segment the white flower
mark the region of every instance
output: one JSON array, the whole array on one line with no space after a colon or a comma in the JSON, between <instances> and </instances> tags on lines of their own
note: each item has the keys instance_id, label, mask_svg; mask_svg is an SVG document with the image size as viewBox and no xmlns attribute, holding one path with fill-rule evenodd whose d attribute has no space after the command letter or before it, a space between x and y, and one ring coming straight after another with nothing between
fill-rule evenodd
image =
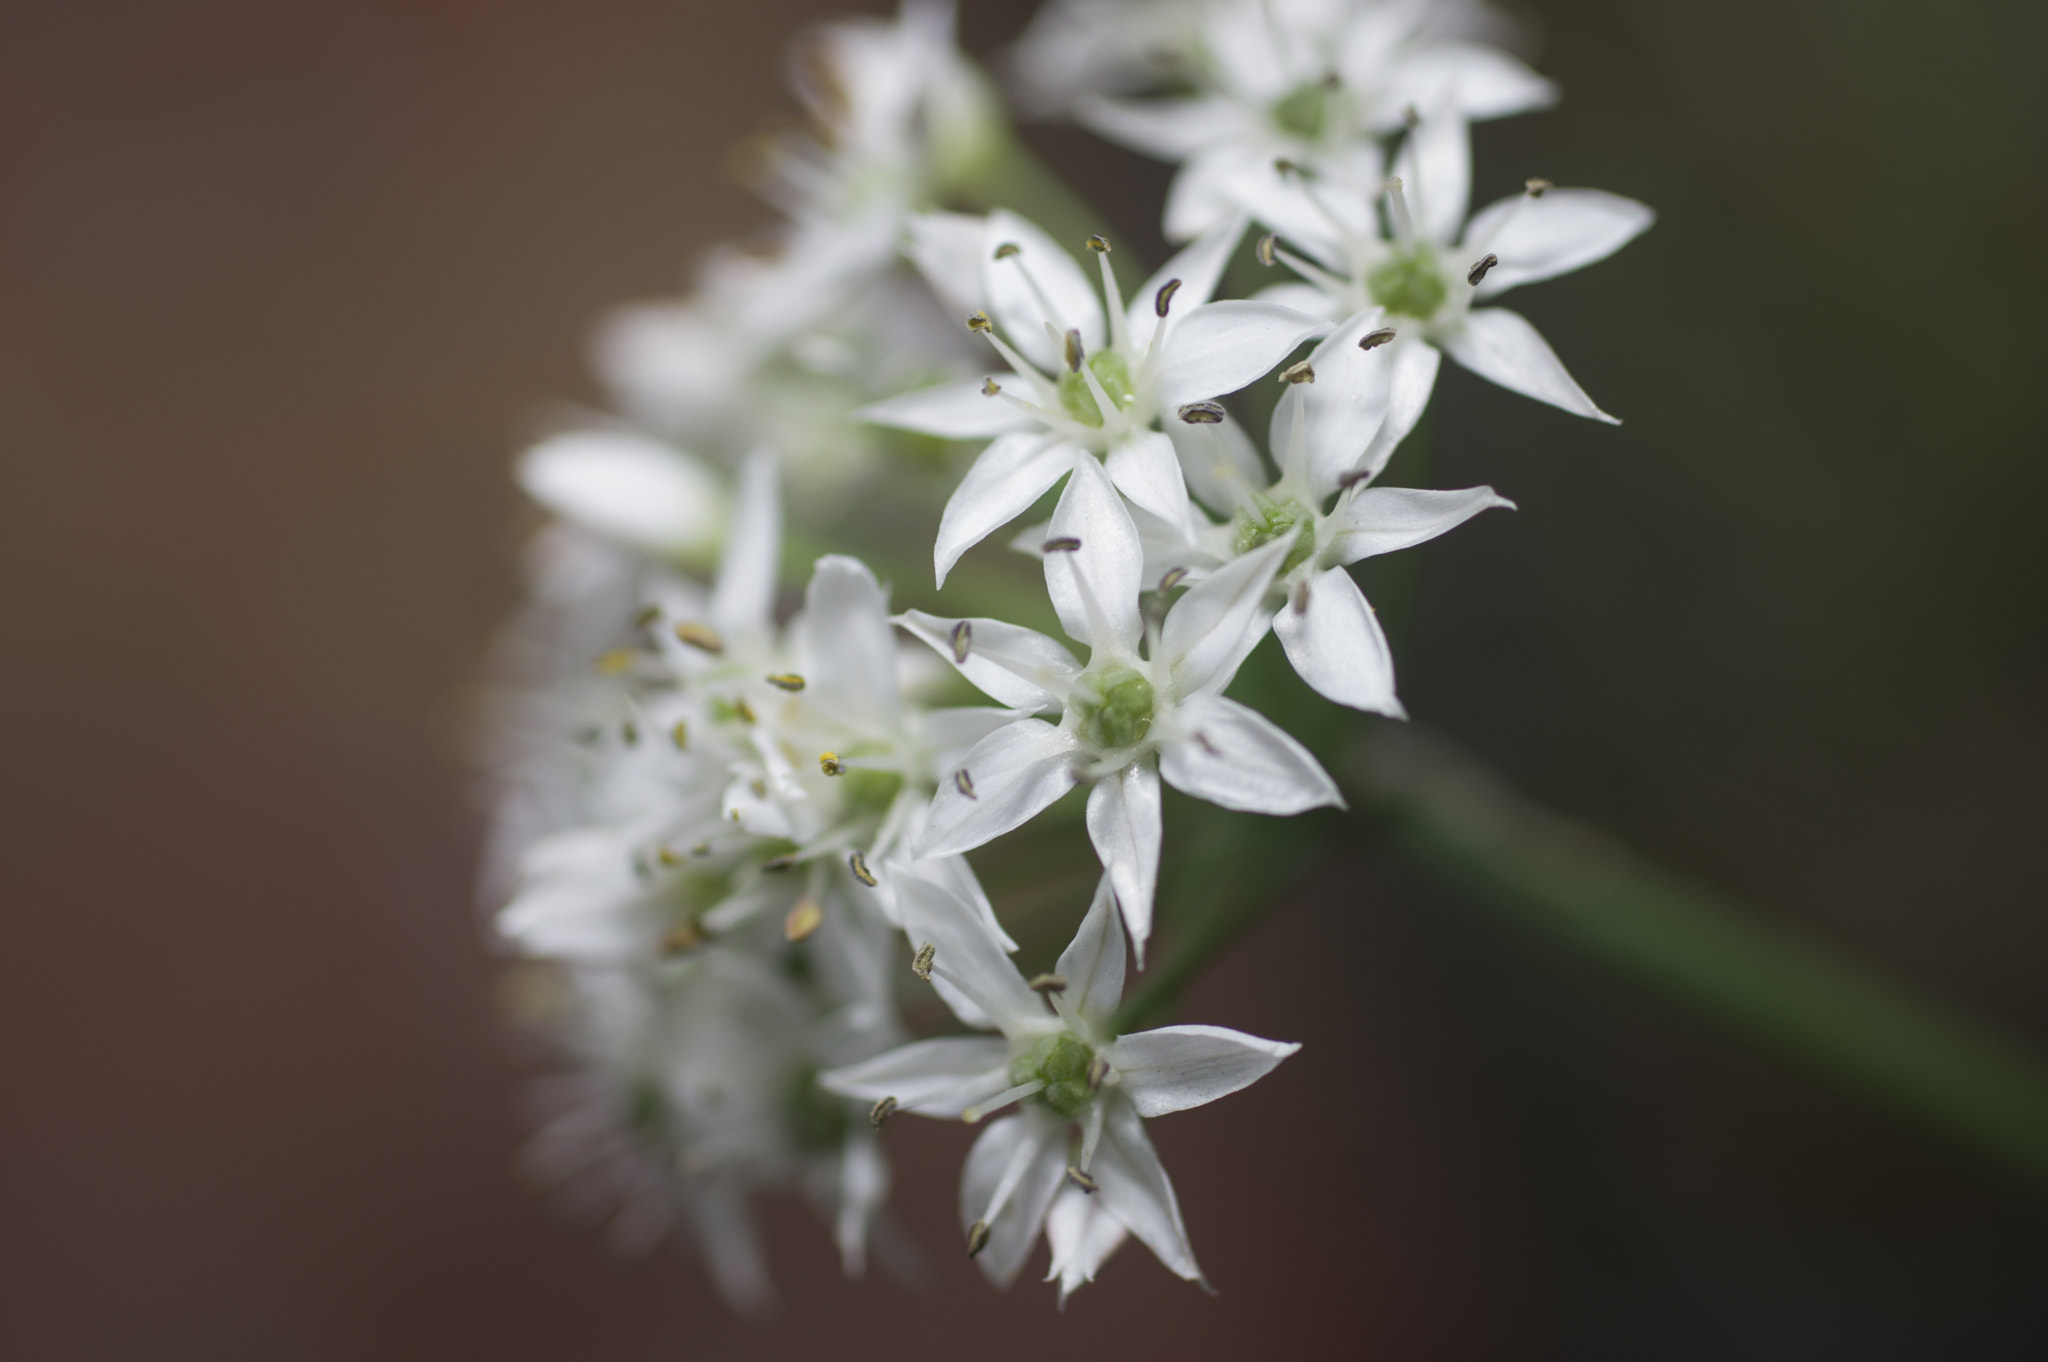
<instances>
[{"instance_id":1,"label":"white flower","mask_svg":"<svg viewBox=\"0 0 2048 1362\"><path fill-rule=\"evenodd\" d=\"M1032 223L1001 210L983 219L929 216L913 221L913 254L939 295L966 311L1010 366L1007 377L916 390L871 406L860 413L867 420L954 439L994 436L947 503L933 551L939 585L963 552L1030 506L1089 453L1102 455L1114 483L1136 505L1156 515L1176 515L1186 498L1170 440L1154 423L1187 404L1234 391L1265 373L1326 323L1275 304L1240 300L1208 302L1243 228L1242 219L1225 224L1169 261L1125 308L1102 242L1099 252L1102 298L1071 256Z\"/></svg>"},{"instance_id":2,"label":"white flower","mask_svg":"<svg viewBox=\"0 0 2048 1362\"><path fill-rule=\"evenodd\" d=\"M1188 239L1236 211L1230 188L1246 174L1284 160L1323 170L1340 166L1398 126L1410 107L1440 108L1474 120L1499 117L1546 106L1556 99L1555 88L1506 53L1464 39L1486 24L1478 6L1344 0L1228 0L1206 6L1198 19L1202 59L1190 71L1201 91L1195 95L1142 101L1084 100L1076 108L1081 120L1097 131L1147 154L1183 164L1165 205L1165 231L1172 240Z\"/></svg>"},{"instance_id":3,"label":"white flower","mask_svg":"<svg viewBox=\"0 0 2048 1362\"><path fill-rule=\"evenodd\" d=\"M1268 289L1264 295L1335 317L1383 306L1398 336L1393 349L1398 430L1404 436L1426 404L1441 352L1488 380L1575 414L1615 422L1583 392L1532 325L1512 310L1473 306L1511 288L1564 274L1609 256L1650 226L1655 214L1641 203L1600 191L1560 189L1532 180L1528 192L1492 204L1465 221L1471 182L1467 124L1451 114L1421 118L1396 157L1394 177L1383 181L1372 171L1346 177L1312 177L1255 168L1230 189L1307 258L1283 247L1277 254L1309 283ZM1378 206L1384 198L1392 239L1381 236Z\"/></svg>"},{"instance_id":4,"label":"white flower","mask_svg":"<svg viewBox=\"0 0 2048 1362\"><path fill-rule=\"evenodd\" d=\"M659 558L692 559L706 555L719 541L724 499L717 477L702 462L658 440L629 429L597 428L558 433L525 451L518 464L517 479L522 489L541 506L612 541Z\"/></svg>"},{"instance_id":5,"label":"white flower","mask_svg":"<svg viewBox=\"0 0 2048 1362\"><path fill-rule=\"evenodd\" d=\"M1254 456L1216 421L1188 426L1179 446L1193 482L1233 514L1220 526L1200 517L1194 537L1148 545L1148 571L1182 567L1195 579L1269 549L1282 536L1293 536L1267 595L1260 621L1272 620L1291 664L1325 698L1356 708L1405 718L1395 692L1392 656L1373 609L1345 568L1352 562L1426 542L1491 507L1514 508L1488 486L1451 491L1368 487L1393 450L1383 437L1389 418L1391 375L1380 308L1355 316L1319 346L1275 410L1270 434L1281 477L1267 487Z\"/></svg>"},{"instance_id":6,"label":"white flower","mask_svg":"<svg viewBox=\"0 0 2048 1362\"><path fill-rule=\"evenodd\" d=\"M1101 467L1083 460L1053 520L1045 576L1065 632L1091 649L1085 668L1049 636L994 620L951 621L912 611L897 621L955 662L965 677L1001 703L1030 715L1062 711L1058 722L1021 717L981 738L937 789L927 829L916 847L921 856L950 856L983 844L1023 824L1080 781L1093 781L1086 814L1090 838L1112 882L1141 963L1150 927L1161 842L1160 780L1229 809L1286 815L1343 802L1335 784L1305 748L1264 717L1221 694L1262 632L1261 605L1294 539L1288 534L1214 572L1173 605L1155 634L1142 629L1139 608L1143 556L1135 525Z\"/></svg>"},{"instance_id":7,"label":"white flower","mask_svg":"<svg viewBox=\"0 0 2048 1362\"><path fill-rule=\"evenodd\" d=\"M933 979L944 978L991 1017L1002 1037L924 1040L819 1076L822 1087L842 1095L936 1117L978 1120L1016 1101L1021 1109L984 1130L969 1154L962 1180L961 1221L986 1276L1007 1286L1021 1269L1063 1184L1091 1195L1101 1214L1148 1245L1168 1268L1187 1280L1202 1281L1172 1187L1144 1129L1144 1119L1198 1106L1251 1085L1300 1047L1211 1026L1174 1026L1120 1036L1114 1024L1125 975L1124 947L1106 874L1081 925L1050 977L1027 981L975 925L968 907L933 893L917 926L933 949L928 963ZM1121 1237L1111 1227L1069 1210L1062 1213L1053 1265L1066 1290L1088 1278Z\"/></svg>"}]
</instances>

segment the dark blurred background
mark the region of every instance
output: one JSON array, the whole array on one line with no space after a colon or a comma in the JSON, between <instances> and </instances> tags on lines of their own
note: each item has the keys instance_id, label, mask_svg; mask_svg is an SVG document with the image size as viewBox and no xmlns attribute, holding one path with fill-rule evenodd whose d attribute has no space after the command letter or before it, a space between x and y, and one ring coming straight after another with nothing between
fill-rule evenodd
<instances>
[{"instance_id":1,"label":"dark blurred background","mask_svg":"<svg viewBox=\"0 0 2048 1362\"><path fill-rule=\"evenodd\" d=\"M768 1208L785 1310L765 1327L737 1323L680 1255L620 1264L513 1180L516 1092L531 1063L500 1024L469 884L477 832L460 751L464 692L511 594L521 520L507 461L553 403L597 400L580 349L601 308L675 287L698 249L765 220L727 172L727 145L782 110L780 47L818 2L13 2L0 11L0 582L5 618L0 1001L0 1352L11 1358L879 1357L2024 1358L2048 1356L2048 1194L1452 894L1365 845L1215 967L1189 1003L1202 1019L1309 1044L1254 1094L1154 1127L1219 1298L1206 1299L1130 1247L1060 1316L1035 1282L997 1296L956 1256L951 1197L965 1130L893 1126L902 1210L939 1265L930 1290L846 1286L801 1207ZM1436 440L1440 484L1490 481L1521 503L1431 548L1402 687L1411 709L1539 797L1927 996L2048 1050L2044 650L2048 162L2048 7L2027 4L1544 0L1542 66L1567 92L1559 110L1479 130L1481 201L1536 173L1649 201L1661 222L1611 263L1515 297L1622 428L1581 423L1447 370ZM1145 251L1165 170L1051 129L1033 139ZM966 36L983 52L1016 32L1024 5L970 4Z\"/></svg>"}]
</instances>

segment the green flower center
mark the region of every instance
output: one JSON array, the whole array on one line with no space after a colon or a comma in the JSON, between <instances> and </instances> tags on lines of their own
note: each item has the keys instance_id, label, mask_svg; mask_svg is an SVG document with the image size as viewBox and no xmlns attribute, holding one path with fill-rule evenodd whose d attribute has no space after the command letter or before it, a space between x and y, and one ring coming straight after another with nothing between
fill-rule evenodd
<instances>
[{"instance_id":1,"label":"green flower center","mask_svg":"<svg viewBox=\"0 0 2048 1362\"><path fill-rule=\"evenodd\" d=\"M1278 101L1272 108L1273 121L1283 131L1310 140L1320 139L1328 123L1331 87L1327 82L1319 80L1299 85Z\"/></svg>"},{"instance_id":2,"label":"green flower center","mask_svg":"<svg viewBox=\"0 0 2048 1362\"><path fill-rule=\"evenodd\" d=\"M1300 532L1278 571L1283 576L1305 561L1315 552L1315 516L1311 509L1290 498L1277 499L1255 493L1252 507L1239 510L1237 518L1236 552L1242 555L1258 549L1298 527Z\"/></svg>"},{"instance_id":3,"label":"green flower center","mask_svg":"<svg viewBox=\"0 0 2048 1362\"><path fill-rule=\"evenodd\" d=\"M1374 268L1365 280L1374 299L1391 312L1422 319L1432 318L1448 298L1448 286L1432 249L1425 244L1417 244L1411 252L1395 255Z\"/></svg>"},{"instance_id":4,"label":"green flower center","mask_svg":"<svg viewBox=\"0 0 2048 1362\"><path fill-rule=\"evenodd\" d=\"M1144 738L1152 721L1155 701L1153 686L1143 675L1127 667L1115 666L1080 677L1069 700L1079 717L1078 734L1091 745L1105 750L1132 746Z\"/></svg>"},{"instance_id":5,"label":"green flower center","mask_svg":"<svg viewBox=\"0 0 2048 1362\"><path fill-rule=\"evenodd\" d=\"M850 813L879 815L886 812L903 786L903 777L897 772L851 766L838 778L842 794Z\"/></svg>"},{"instance_id":6,"label":"green flower center","mask_svg":"<svg viewBox=\"0 0 2048 1362\"><path fill-rule=\"evenodd\" d=\"M1088 1107L1094 1096L1087 1077L1095 1055L1092 1048L1070 1032L1062 1032L1039 1039L1030 1051L1012 1059L1009 1076L1014 1085L1038 1080L1046 1085L1036 1098L1063 1119L1073 1119Z\"/></svg>"},{"instance_id":7,"label":"green flower center","mask_svg":"<svg viewBox=\"0 0 2048 1362\"><path fill-rule=\"evenodd\" d=\"M1128 361L1116 350L1102 349L1087 357L1086 364L1111 402L1120 410L1128 410L1137 399ZM1083 374L1074 369L1061 372L1057 385L1060 404L1067 414L1083 424L1099 427L1103 424L1103 414Z\"/></svg>"}]
</instances>

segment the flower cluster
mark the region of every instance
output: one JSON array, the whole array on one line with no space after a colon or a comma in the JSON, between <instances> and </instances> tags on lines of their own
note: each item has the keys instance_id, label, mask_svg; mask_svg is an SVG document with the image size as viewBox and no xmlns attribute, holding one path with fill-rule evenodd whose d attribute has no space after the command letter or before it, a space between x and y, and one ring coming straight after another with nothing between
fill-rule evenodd
<instances>
[{"instance_id":1,"label":"flower cluster","mask_svg":"<svg viewBox=\"0 0 2048 1362\"><path fill-rule=\"evenodd\" d=\"M1373 485L1428 406L1441 356L1564 410L1607 420L1519 315L1480 302L1611 254L1650 222L1640 204L1541 182L1468 218L1469 122L1545 106L1554 89L1494 43L1511 33L1488 9L1462 0L1052 0L1009 58L1020 101L1179 164L1163 225L1181 249L1127 296L1107 239L1060 242L988 189L1019 151L993 87L954 47L950 10L911 0L897 19L847 22L806 37L792 71L813 127L760 148L761 186L784 220L766 253L714 252L689 298L628 309L603 327L597 357L620 414L554 432L521 457L520 484L554 518L532 545L528 601L502 643L487 729L493 820L483 876L499 940L523 960L514 997L562 1063L541 1088L528 1163L634 1250L681 1231L736 1305L758 1307L770 1290L746 1202L763 1189L800 1188L830 1225L849 1273L911 1252L886 1217L885 1123L899 1113L988 1122L966 1158L959 1210L968 1253L998 1285L1015 1279L1043 1235L1062 1301L1131 1236L1183 1278L1204 1280L1144 1121L1246 1088L1299 1048L1208 1025L1123 1032L1126 953L1142 969L1159 892L1165 786L1227 809L1280 817L1344 803L1338 785L1302 742L1227 691L1269 632L1307 686L1342 707L1401 718L1389 644L1349 565L1428 540L1505 501L1488 487L1436 490ZM785 539L830 544L861 497L913 531L931 562L939 590L970 549L1050 500L1050 516L1014 534L1064 639L1000 617L889 608L889 591L856 556L815 556L799 602L782 598ZM1053 969L1031 976L965 855L1014 833L1077 790L1100 875L1094 897ZM1264 450L1241 421L1278 377ZM947 487L921 523L915 492L943 468ZM940 1017L983 1035L914 1037ZM1218 296L1246 276L1268 282L1250 298Z\"/></svg>"}]
</instances>

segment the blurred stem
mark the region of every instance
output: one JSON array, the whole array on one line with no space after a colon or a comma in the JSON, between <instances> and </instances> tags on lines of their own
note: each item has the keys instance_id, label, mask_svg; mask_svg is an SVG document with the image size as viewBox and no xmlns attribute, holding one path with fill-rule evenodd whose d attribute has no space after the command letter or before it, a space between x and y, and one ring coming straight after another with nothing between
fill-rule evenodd
<instances>
[{"instance_id":1,"label":"blurred stem","mask_svg":"<svg viewBox=\"0 0 2048 1362\"><path fill-rule=\"evenodd\" d=\"M1359 759L1392 845L1472 899L1562 940L1709 1022L1743 1035L2016 1170L2048 1183L2048 1066L2023 1046L1945 1010L1712 892L1659 869L1590 831L1522 799L1481 769L1424 736L1381 724Z\"/></svg>"}]
</instances>

